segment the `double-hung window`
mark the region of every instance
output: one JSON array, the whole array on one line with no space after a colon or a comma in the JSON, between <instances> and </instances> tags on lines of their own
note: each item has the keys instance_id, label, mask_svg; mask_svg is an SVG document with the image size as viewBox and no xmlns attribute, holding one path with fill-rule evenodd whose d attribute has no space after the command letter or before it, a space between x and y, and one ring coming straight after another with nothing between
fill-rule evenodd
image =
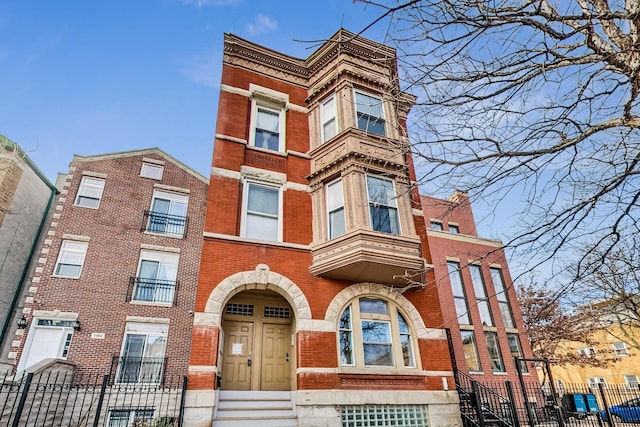
<instances>
[{"instance_id":1,"label":"double-hung window","mask_svg":"<svg viewBox=\"0 0 640 427\"><path fill-rule=\"evenodd\" d=\"M339 320L339 342L340 366L413 368L417 366L411 329L405 318L395 306L387 301L372 297L362 297L345 308Z\"/></svg>"},{"instance_id":2,"label":"double-hung window","mask_svg":"<svg viewBox=\"0 0 640 427\"><path fill-rule=\"evenodd\" d=\"M134 280L134 285L132 295L132 300L136 301L166 304L173 304L177 285L177 272L179 259L179 255L176 253L142 250L141 253L137 275Z\"/></svg>"},{"instance_id":3,"label":"double-hung window","mask_svg":"<svg viewBox=\"0 0 640 427\"><path fill-rule=\"evenodd\" d=\"M140 176L157 180L161 180L163 175L164 166L159 164L144 162L143 161L141 169Z\"/></svg>"},{"instance_id":4,"label":"double-hung window","mask_svg":"<svg viewBox=\"0 0 640 427\"><path fill-rule=\"evenodd\" d=\"M489 304L485 286L480 265L471 264L469 267L473 285L477 301L477 305L480 315L481 322L485 326L494 326L493 320Z\"/></svg>"},{"instance_id":5,"label":"double-hung window","mask_svg":"<svg viewBox=\"0 0 640 427\"><path fill-rule=\"evenodd\" d=\"M469 315L467 302L459 262L448 261L447 264L452 290L456 312L459 324L467 325L471 325L471 319Z\"/></svg>"},{"instance_id":6,"label":"double-hung window","mask_svg":"<svg viewBox=\"0 0 640 427\"><path fill-rule=\"evenodd\" d=\"M158 190L155 190L153 197L151 209L148 213L147 231L164 235L184 237L187 221L187 213L188 197L187 195Z\"/></svg>"},{"instance_id":7,"label":"double-hung window","mask_svg":"<svg viewBox=\"0 0 640 427\"><path fill-rule=\"evenodd\" d=\"M76 278L80 277L86 254L88 247L88 243L84 242L68 240L63 240L55 267L54 268L54 275L56 276L72 278Z\"/></svg>"},{"instance_id":8,"label":"double-hung window","mask_svg":"<svg viewBox=\"0 0 640 427\"><path fill-rule=\"evenodd\" d=\"M328 229L329 239L332 239L345 233L345 219L342 180L338 179L326 185L326 199L328 215Z\"/></svg>"},{"instance_id":9,"label":"double-hung window","mask_svg":"<svg viewBox=\"0 0 640 427\"><path fill-rule=\"evenodd\" d=\"M614 352L614 356L619 357L628 356L629 354L626 343L624 342L614 342L612 345Z\"/></svg>"},{"instance_id":10,"label":"double-hung window","mask_svg":"<svg viewBox=\"0 0 640 427\"><path fill-rule=\"evenodd\" d=\"M368 195L369 210L371 226L374 231L384 232L399 235L400 229L397 206L397 199L393 180L382 178L375 176L367 175L366 179Z\"/></svg>"},{"instance_id":11,"label":"double-hung window","mask_svg":"<svg viewBox=\"0 0 640 427\"><path fill-rule=\"evenodd\" d=\"M105 180L103 179L88 177L86 176L82 178L75 201L75 205L85 207L98 209L105 185Z\"/></svg>"},{"instance_id":12,"label":"double-hung window","mask_svg":"<svg viewBox=\"0 0 640 427\"><path fill-rule=\"evenodd\" d=\"M168 328L166 324L145 323L127 323L126 330L121 355L119 359L117 377L119 383L158 383L161 379L164 367L165 357L165 350L167 338Z\"/></svg>"},{"instance_id":13,"label":"double-hung window","mask_svg":"<svg viewBox=\"0 0 640 427\"><path fill-rule=\"evenodd\" d=\"M243 196L243 211L242 236L260 240L277 241L281 241L281 192L280 188L247 181L245 184L245 190Z\"/></svg>"},{"instance_id":14,"label":"double-hung window","mask_svg":"<svg viewBox=\"0 0 640 427\"><path fill-rule=\"evenodd\" d=\"M493 372L505 372L505 369L496 332L485 331L485 337L488 350L489 358L491 366Z\"/></svg>"},{"instance_id":15,"label":"double-hung window","mask_svg":"<svg viewBox=\"0 0 640 427\"><path fill-rule=\"evenodd\" d=\"M631 375L624 375L625 385L626 383L627 388L638 389L640 385L639 378L638 380L638 375L634 374L629 374Z\"/></svg>"},{"instance_id":16,"label":"double-hung window","mask_svg":"<svg viewBox=\"0 0 640 427\"><path fill-rule=\"evenodd\" d=\"M262 104L258 102L254 101L253 106L252 128L250 145L274 151L284 151L284 140L283 136L284 126L284 110L280 108L276 108Z\"/></svg>"},{"instance_id":17,"label":"double-hung window","mask_svg":"<svg viewBox=\"0 0 640 427\"><path fill-rule=\"evenodd\" d=\"M372 133L380 135L385 135L385 124L382 99L378 97L357 91L355 92L357 124L359 129Z\"/></svg>"},{"instance_id":18,"label":"double-hung window","mask_svg":"<svg viewBox=\"0 0 640 427\"><path fill-rule=\"evenodd\" d=\"M502 272L500 268L490 268L492 278L503 322L506 328L514 328L516 327L504 282Z\"/></svg>"},{"instance_id":19,"label":"double-hung window","mask_svg":"<svg viewBox=\"0 0 640 427\"><path fill-rule=\"evenodd\" d=\"M332 138L336 135L338 130L337 125L336 112L335 97L331 96L330 98L324 101L321 105L322 138L322 141L325 142Z\"/></svg>"},{"instance_id":20,"label":"double-hung window","mask_svg":"<svg viewBox=\"0 0 640 427\"><path fill-rule=\"evenodd\" d=\"M598 389L601 383L603 388L607 388L607 384L606 379L605 377L587 377L587 381L589 385L589 387L594 389Z\"/></svg>"}]
</instances>

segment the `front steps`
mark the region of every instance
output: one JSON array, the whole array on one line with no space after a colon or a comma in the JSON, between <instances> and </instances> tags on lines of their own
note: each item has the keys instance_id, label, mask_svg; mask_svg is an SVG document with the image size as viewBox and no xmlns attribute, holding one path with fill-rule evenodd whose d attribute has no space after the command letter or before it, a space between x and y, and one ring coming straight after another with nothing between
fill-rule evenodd
<instances>
[{"instance_id":1,"label":"front steps","mask_svg":"<svg viewBox=\"0 0 640 427\"><path fill-rule=\"evenodd\" d=\"M292 394L290 391L220 391L216 415L213 421L213 427L284 427L297 426L297 418L294 411L294 405L291 398Z\"/></svg>"}]
</instances>

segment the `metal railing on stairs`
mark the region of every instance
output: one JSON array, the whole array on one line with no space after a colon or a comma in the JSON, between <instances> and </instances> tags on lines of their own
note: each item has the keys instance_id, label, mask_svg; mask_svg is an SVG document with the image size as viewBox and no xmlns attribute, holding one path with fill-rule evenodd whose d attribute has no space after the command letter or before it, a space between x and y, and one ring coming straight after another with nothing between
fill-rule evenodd
<instances>
[{"instance_id":1,"label":"metal railing on stairs","mask_svg":"<svg viewBox=\"0 0 640 427\"><path fill-rule=\"evenodd\" d=\"M508 396L503 396L492 389L484 385L470 376L457 370L455 374L456 388L459 394L461 414L464 427L520 427L517 415L513 390L510 383L507 381L507 392Z\"/></svg>"}]
</instances>

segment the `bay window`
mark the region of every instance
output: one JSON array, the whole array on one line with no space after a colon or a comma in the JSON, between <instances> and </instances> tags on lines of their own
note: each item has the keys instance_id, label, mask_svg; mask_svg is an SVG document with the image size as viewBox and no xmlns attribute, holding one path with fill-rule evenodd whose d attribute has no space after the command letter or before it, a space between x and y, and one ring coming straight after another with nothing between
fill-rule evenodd
<instances>
[{"instance_id":1,"label":"bay window","mask_svg":"<svg viewBox=\"0 0 640 427\"><path fill-rule=\"evenodd\" d=\"M345 218L342 181L340 178L326 185L326 198L328 217L328 229L329 239L337 237L345 233Z\"/></svg>"},{"instance_id":2,"label":"bay window","mask_svg":"<svg viewBox=\"0 0 640 427\"><path fill-rule=\"evenodd\" d=\"M356 91L355 93L356 111L357 125L359 129L372 133L380 135L385 135L385 123L383 109L382 99L378 97Z\"/></svg>"}]
</instances>

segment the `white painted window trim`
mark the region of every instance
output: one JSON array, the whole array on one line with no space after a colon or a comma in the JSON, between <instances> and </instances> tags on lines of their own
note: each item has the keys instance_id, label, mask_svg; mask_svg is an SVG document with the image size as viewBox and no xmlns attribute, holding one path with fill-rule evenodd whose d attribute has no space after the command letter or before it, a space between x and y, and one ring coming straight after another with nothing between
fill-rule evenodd
<instances>
[{"instance_id":1,"label":"white painted window trim","mask_svg":"<svg viewBox=\"0 0 640 427\"><path fill-rule=\"evenodd\" d=\"M83 176L77 191L76 198L74 202L74 206L76 206L91 209L98 209L100 205L104 191L106 180L102 178L97 178L90 176ZM88 206L78 203L81 197L89 198L93 198L86 195L87 188L93 188L98 190L97 202L97 206Z\"/></svg>"},{"instance_id":2,"label":"white painted window trim","mask_svg":"<svg viewBox=\"0 0 640 427\"><path fill-rule=\"evenodd\" d=\"M141 168L140 172L140 176L143 177L156 180L162 180L164 170L164 166L160 164L153 163L147 162L143 162ZM154 171L159 171L159 176L155 176Z\"/></svg>"},{"instance_id":3,"label":"white painted window trim","mask_svg":"<svg viewBox=\"0 0 640 427\"><path fill-rule=\"evenodd\" d=\"M66 239L62 241L54 267L52 276L55 277L77 279L81 277L82 271L86 258L86 254L88 250L88 242L84 241L70 240ZM77 254L81 256L80 264L71 264L74 265L79 265L80 268L77 276L58 274L56 272L64 256L65 256L71 254ZM70 247L74 245L76 247Z\"/></svg>"},{"instance_id":4,"label":"white painted window trim","mask_svg":"<svg viewBox=\"0 0 640 427\"><path fill-rule=\"evenodd\" d=\"M341 177L326 184L325 198L326 210L327 238L331 240L340 236L344 235L346 232L346 209L344 201L344 186ZM340 191L342 196L342 204L341 206L343 213L343 225L345 232L339 235L331 236L331 227L330 214L339 210L341 208L337 207L332 210L329 205L329 188L337 185L341 186L340 187Z\"/></svg>"},{"instance_id":5,"label":"white painted window trim","mask_svg":"<svg viewBox=\"0 0 640 427\"><path fill-rule=\"evenodd\" d=\"M251 104L250 133L248 145L261 149L269 151L275 151L262 147L257 147L255 144L258 108L262 108L279 114L279 135L278 148L277 152L284 153L286 152L286 112L284 105L280 105L259 99L251 98Z\"/></svg>"},{"instance_id":6,"label":"white painted window trim","mask_svg":"<svg viewBox=\"0 0 640 427\"><path fill-rule=\"evenodd\" d=\"M278 185L261 181L251 179L243 178L242 181L243 186L242 203L241 225L240 236L246 238L253 239L253 237L247 235L247 221L249 189L250 185L259 186L279 191L278 192L278 219L277 242L283 242L283 187Z\"/></svg>"},{"instance_id":7,"label":"white painted window trim","mask_svg":"<svg viewBox=\"0 0 640 427\"><path fill-rule=\"evenodd\" d=\"M338 99L335 95L331 95L320 103L320 122L322 143L324 143L335 136L339 133L339 125L337 111L337 99ZM332 137L327 138L325 134L325 124L331 120L332 118L335 125L335 133ZM332 116L325 116L325 105L332 101L333 103Z\"/></svg>"},{"instance_id":8,"label":"white painted window trim","mask_svg":"<svg viewBox=\"0 0 640 427\"><path fill-rule=\"evenodd\" d=\"M382 119L384 126L384 133L382 134L373 133L371 134L382 136L386 136L389 134L388 129L388 125L386 117L385 104L384 100L380 95L369 92L355 88L353 94L353 112L355 120L355 128L364 131L364 129L359 129L358 118L358 108L357 95L358 93L379 100L381 108L382 117L379 117Z\"/></svg>"}]
</instances>

